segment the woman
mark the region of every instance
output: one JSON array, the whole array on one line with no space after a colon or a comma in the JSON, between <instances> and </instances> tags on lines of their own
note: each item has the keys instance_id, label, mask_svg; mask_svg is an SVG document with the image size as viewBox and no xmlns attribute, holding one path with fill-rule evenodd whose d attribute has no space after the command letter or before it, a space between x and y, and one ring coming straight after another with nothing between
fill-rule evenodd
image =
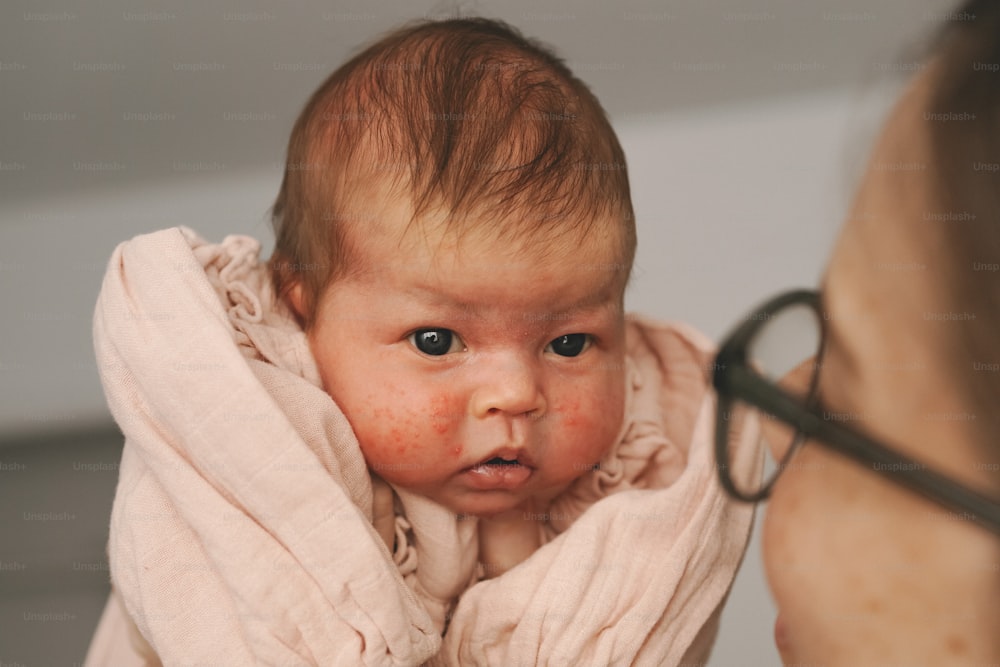
<instances>
[{"instance_id":1,"label":"woman","mask_svg":"<svg viewBox=\"0 0 1000 667\"><path fill-rule=\"evenodd\" d=\"M764 556L768 579L780 611L774 636L786 665L1000 665L1000 315L1000 8L994 0L968 2L941 33L924 70L913 79L886 124L826 272L820 295L799 292L774 300L750 316L721 349L715 381L720 393L719 456L729 458L725 428L752 403L765 414L764 433L776 462L762 484L729 479L727 465L718 466L730 492L750 500L771 498L764 526ZM814 313L813 329L796 329L796 336L815 336L817 359L777 382L766 380L766 340L780 330L786 314L804 310Z\"/></svg>"}]
</instances>

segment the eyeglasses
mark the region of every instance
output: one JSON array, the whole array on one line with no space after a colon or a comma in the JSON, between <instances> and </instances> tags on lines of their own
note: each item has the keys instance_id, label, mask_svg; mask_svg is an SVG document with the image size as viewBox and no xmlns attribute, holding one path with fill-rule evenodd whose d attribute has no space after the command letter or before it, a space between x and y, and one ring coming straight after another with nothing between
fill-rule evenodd
<instances>
[{"instance_id":1,"label":"eyeglasses","mask_svg":"<svg viewBox=\"0 0 1000 667\"><path fill-rule=\"evenodd\" d=\"M862 414L829 412L822 407L817 390L825 343L824 319L819 292L808 290L794 290L771 299L745 317L722 343L713 367L713 383L718 395L715 447L720 481L728 493L741 501L756 502L767 498L777 478L787 468L795 465L791 460L806 440L813 440L884 475L889 479L1000 534L1000 504L935 471L846 425L866 417ZM756 422L760 427L765 470L747 460L748 452L758 453L735 441L744 430L743 426Z\"/></svg>"}]
</instances>

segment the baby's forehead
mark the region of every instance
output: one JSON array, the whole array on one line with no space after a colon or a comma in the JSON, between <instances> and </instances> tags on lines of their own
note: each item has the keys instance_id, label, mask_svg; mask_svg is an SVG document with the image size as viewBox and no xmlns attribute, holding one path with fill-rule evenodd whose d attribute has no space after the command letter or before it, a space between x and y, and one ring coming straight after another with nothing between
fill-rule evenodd
<instances>
[{"instance_id":1,"label":"baby's forehead","mask_svg":"<svg viewBox=\"0 0 1000 667\"><path fill-rule=\"evenodd\" d=\"M623 225L611 215L582 217L578 215L564 215L528 208L497 216L486 207L453 217L438 207L416 216L404 200L355 225L351 236L363 245L373 245L388 253L405 256L421 250L428 251L440 260L461 261L468 257L489 257L494 265L506 267L517 266L527 268L547 259L574 253L586 248L589 254L615 255L624 234Z\"/></svg>"},{"instance_id":2,"label":"baby's forehead","mask_svg":"<svg viewBox=\"0 0 1000 667\"><path fill-rule=\"evenodd\" d=\"M613 243L599 242L593 236L582 238L575 234L559 239L497 238L478 230L461 237L442 235L420 239L412 238L405 246L396 246L391 239L369 240L353 260L358 278L374 298L390 293L412 295L413 303L445 308L449 312L505 313L514 307L520 315L562 308L577 309L619 303L632 266L621 257Z\"/></svg>"},{"instance_id":3,"label":"baby's forehead","mask_svg":"<svg viewBox=\"0 0 1000 667\"><path fill-rule=\"evenodd\" d=\"M472 319L524 328L533 322L550 320L553 313L610 312L620 307L627 268L622 263L605 261L607 257L590 254L580 257L566 253L541 261L534 257L514 253L498 254L487 247L447 248L435 253L396 258L383 265L380 273L371 273L358 284L373 302L387 301L397 304L393 311L404 318L407 312L433 312L447 318Z\"/></svg>"}]
</instances>

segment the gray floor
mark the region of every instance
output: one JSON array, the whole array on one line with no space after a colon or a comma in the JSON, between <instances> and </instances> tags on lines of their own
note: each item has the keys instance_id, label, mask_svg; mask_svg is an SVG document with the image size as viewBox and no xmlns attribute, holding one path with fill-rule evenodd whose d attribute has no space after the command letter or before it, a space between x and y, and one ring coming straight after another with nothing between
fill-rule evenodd
<instances>
[{"instance_id":1,"label":"gray floor","mask_svg":"<svg viewBox=\"0 0 1000 667\"><path fill-rule=\"evenodd\" d=\"M28 667L81 665L109 589L109 576L105 548L122 438L114 426L68 436L18 442L0 442L0 664Z\"/></svg>"}]
</instances>

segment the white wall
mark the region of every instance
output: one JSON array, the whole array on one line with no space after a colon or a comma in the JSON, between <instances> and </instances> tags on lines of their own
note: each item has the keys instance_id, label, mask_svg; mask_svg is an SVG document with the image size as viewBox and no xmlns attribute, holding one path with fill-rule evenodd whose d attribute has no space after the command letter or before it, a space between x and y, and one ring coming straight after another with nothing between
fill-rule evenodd
<instances>
[{"instance_id":1,"label":"white wall","mask_svg":"<svg viewBox=\"0 0 1000 667\"><path fill-rule=\"evenodd\" d=\"M892 89L842 91L699 111L644 124L621 127L620 133L628 158L640 239L634 283L629 295L631 307L664 317L691 321L716 339L745 311L783 288L818 285L829 248L834 239L885 106L892 98Z\"/></svg>"}]
</instances>

